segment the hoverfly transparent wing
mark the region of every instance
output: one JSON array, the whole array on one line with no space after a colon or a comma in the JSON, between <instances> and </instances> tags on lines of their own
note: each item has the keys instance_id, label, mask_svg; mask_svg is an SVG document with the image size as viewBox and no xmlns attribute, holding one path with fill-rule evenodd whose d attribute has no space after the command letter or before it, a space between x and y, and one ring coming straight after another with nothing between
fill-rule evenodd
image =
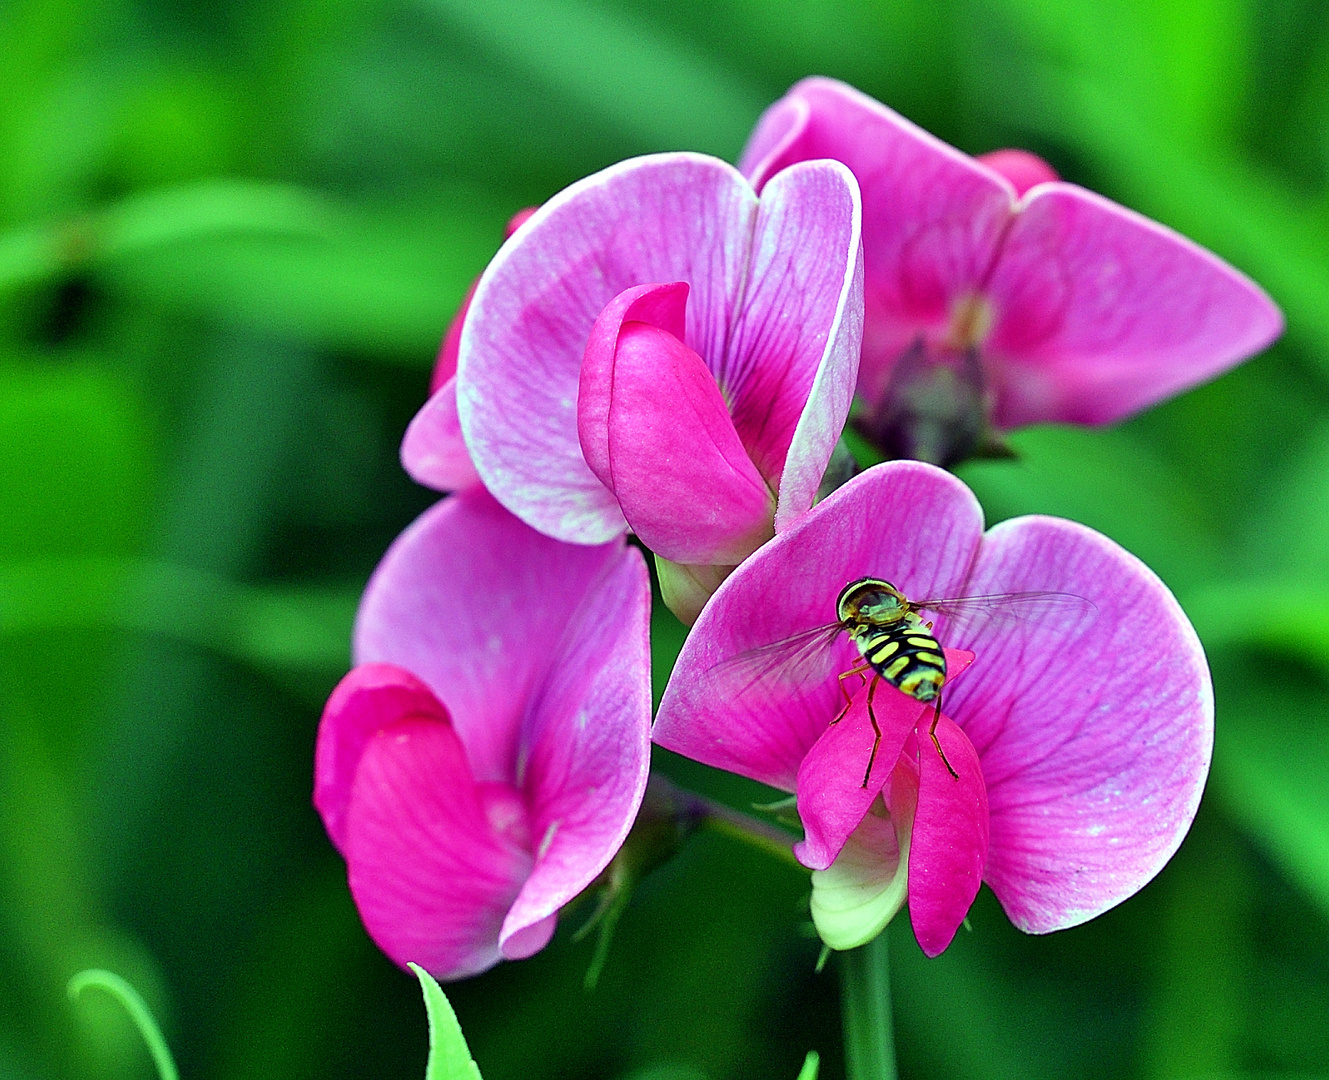
<instances>
[{"instance_id":1,"label":"hoverfly transparent wing","mask_svg":"<svg viewBox=\"0 0 1329 1080\"><path fill-rule=\"evenodd\" d=\"M841 631L840 623L830 623L813 627L780 640L745 651L718 663L706 671L704 678L710 692L730 697L740 697L759 685L777 682L789 685L813 684L825 680L837 666L832 646Z\"/></svg>"},{"instance_id":2,"label":"hoverfly transparent wing","mask_svg":"<svg viewBox=\"0 0 1329 1080\"><path fill-rule=\"evenodd\" d=\"M972 629L990 622L1026 622L1074 624L1097 615L1097 606L1091 601L1074 593L1051 591L1023 591L910 601L912 607L934 613L946 619L946 629L948 633L960 628Z\"/></svg>"}]
</instances>

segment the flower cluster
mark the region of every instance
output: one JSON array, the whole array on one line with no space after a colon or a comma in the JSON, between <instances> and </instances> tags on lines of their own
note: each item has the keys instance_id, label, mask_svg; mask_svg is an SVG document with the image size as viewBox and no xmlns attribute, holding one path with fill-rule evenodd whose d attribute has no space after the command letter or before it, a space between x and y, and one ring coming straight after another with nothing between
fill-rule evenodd
<instances>
[{"instance_id":1,"label":"flower cluster","mask_svg":"<svg viewBox=\"0 0 1329 1080\"><path fill-rule=\"evenodd\" d=\"M1010 150L970 160L844 84L810 78L763 116L738 168L696 153L659 154L619 163L520 213L447 334L428 399L403 439L402 463L415 480L449 494L396 540L367 587L355 628L355 667L327 702L316 750L315 803L348 865L350 887L368 930L391 958L455 979L543 948L562 908L602 876L628 835L646 789L650 738L649 573L629 533L653 555L663 601L692 628L653 726L660 745L794 793L805 835L793 852L813 873L812 918L835 949L869 941L906 902L920 945L932 956L946 948L984 880L1019 928L1039 933L1084 922L1137 890L1170 858L1191 822L1208 769L1213 709L1204 655L1176 600L1147 568L1103 536L1070 522L1031 516L987 530L973 494L939 467L996 447L1004 430L1041 420L1106 424L1210 377L1268 344L1282 328L1278 311L1253 282L1180 236L1067 182L1034 156ZM914 649L935 672L940 698L907 683L836 611L840 590L860 578L887 581L913 604ZM841 431L851 421L891 458L830 492ZM965 620L942 599L1069 597L1058 612Z\"/></svg>"}]
</instances>

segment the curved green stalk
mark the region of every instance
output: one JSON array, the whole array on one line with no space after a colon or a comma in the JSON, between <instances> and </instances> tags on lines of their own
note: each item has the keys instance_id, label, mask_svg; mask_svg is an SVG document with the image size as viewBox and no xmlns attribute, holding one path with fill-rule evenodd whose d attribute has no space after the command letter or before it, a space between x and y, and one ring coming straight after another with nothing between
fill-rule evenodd
<instances>
[{"instance_id":1,"label":"curved green stalk","mask_svg":"<svg viewBox=\"0 0 1329 1080\"><path fill-rule=\"evenodd\" d=\"M67 986L67 993L71 1001L77 1000L82 991L90 987L100 988L111 994L125 1009L140 1032L152 1056L160 1080L178 1080L178 1073L170 1051L159 1028L142 998L128 982L114 973L103 969L88 969L73 975Z\"/></svg>"},{"instance_id":2,"label":"curved green stalk","mask_svg":"<svg viewBox=\"0 0 1329 1080\"><path fill-rule=\"evenodd\" d=\"M897 1075L894 1051L893 1028L890 993L887 936L884 931L867 944L841 954L842 991L841 1005L845 1043L847 1080L896 1080Z\"/></svg>"}]
</instances>

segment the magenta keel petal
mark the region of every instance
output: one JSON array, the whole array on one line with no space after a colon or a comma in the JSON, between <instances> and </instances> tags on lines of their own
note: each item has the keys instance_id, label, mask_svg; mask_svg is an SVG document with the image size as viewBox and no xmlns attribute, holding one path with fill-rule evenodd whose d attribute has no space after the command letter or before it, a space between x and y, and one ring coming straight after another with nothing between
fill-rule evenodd
<instances>
[{"instance_id":1,"label":"magenta keel petal","mask_svg":"<svg viewBox=\"0 0 1329 1080\"><path fill-rule=\"evenodd\" d=\"M685 335L686 303L689 287L683 282L661 284L645 284L626 290L614 298L598 316L588 336L579 378L577 423L579 441L588 466L605 485L612 488L609 448L609 423L614 383L614 363L624 322L644 323L660 328L681 342Z\"/></svg>"},{"instance_id":2,"label":"magenta keel petal","mask_svg":"<svg viewBox=\"0 0 1329 1080\"><path fill-rule=\"evenodd\" d=\"M499 926L531 867L532 857L515 834L524 833L524 821L501 821L506 830L494 827L471 777L460 742L448 724L432 720L405 719L377 733L367 742L356 773L346 817L345 846L350 886L366 928L383 950L398 963L416 962L440 978L459 978L485 970L499 960Z\"/></svg>"},{"instance_id":3,"label":"magenta keel petal","mask_svg":"<svg viewBox=\"0 0 1329 1080\"><path fill-rule=\"evenodd\" d=\"M1045 161L1036 155L1020 149L1002 149L979 155L975 160L1005 178L1013 187L1017 195L1021 197L1029 190L1039 184L1057 181L1059 177L1055 170Z\"/></svg>"},{"instance_id":4,"label":"magenta keel petal","mask_svg":"<svg viewBox=\"0 0 1329 1080\"><path fill-rule=\"evenodd\" d=\"M950 943L966 915L981 884L989 846L989 815L987 794L978 755L963 731L944 712L937 723L936 736L941 748L940 754L928 733L933 719L929 713L917 726L919 789L910 847L908 874L908 899L911 921L921 949L929 956L939 955Z\"/></svg>"},{"instance_id":5,"label":"magenta keel petal","mask_svg":"<svg viewBox=\"0 0 1329 1080\"><path fill-rule=\"evenodd\" d=\"M631 528L649 548L673 562L735 565L771 534L775 499L743 447L711 373L697 354L668 332L646 323L627 323L619 334L612 375L612 393L607 422L610 485Z\"/></svg>"},{"instance_id":6,"label":"magenta keel petal","mask_svg":"<svg viewBox=\"0 0 1329 1080\"><path fill-rule=\"evenodd\" d=\"M861 687L851 708L839 722L831 725L804 758L798 772L798 808L806 838L793 848L797 859L812 870L824 870L832 864L887 781L903 747L925 706L879 680L875 687ZM868 710L868 689L873 691L872 712L881 735L879 743Z\"/></svg>"},{"instance_id":7,"label":"magenta keel petal","mask_svg":"<svg viewBox=\"0 0 1329 1080\"><path fill-rule=\"evenodd\" d=\"M315 751L315 775L314 802L335 845L344 852L346 810L350 799L352 783L366 745L376 733L406 717L425 717L449 723L448 712L426 685L408 671L390 664L372 663L358 666L346 675L334 690L325 707L319 728Z\"/></svg>"}]
</instances>

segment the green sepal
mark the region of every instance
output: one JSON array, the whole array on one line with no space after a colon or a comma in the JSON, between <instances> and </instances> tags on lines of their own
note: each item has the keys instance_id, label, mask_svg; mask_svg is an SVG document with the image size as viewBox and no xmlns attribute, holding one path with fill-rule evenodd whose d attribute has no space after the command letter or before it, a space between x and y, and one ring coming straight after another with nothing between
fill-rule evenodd
<instances>
[{"instance_id":1,"label":"green sepal","mask_svg":"<svg viewBox=\"0 0 1329 1080\"><path fill-rule=\"evenodd\" d=\"M472 1058L454 1011L437 982L420 966L410 962L409 967L416 974L421 986L428 1019L430 1047L424 1080L482 1080L480 1070Z\"/></svg>"}]
</instances>

